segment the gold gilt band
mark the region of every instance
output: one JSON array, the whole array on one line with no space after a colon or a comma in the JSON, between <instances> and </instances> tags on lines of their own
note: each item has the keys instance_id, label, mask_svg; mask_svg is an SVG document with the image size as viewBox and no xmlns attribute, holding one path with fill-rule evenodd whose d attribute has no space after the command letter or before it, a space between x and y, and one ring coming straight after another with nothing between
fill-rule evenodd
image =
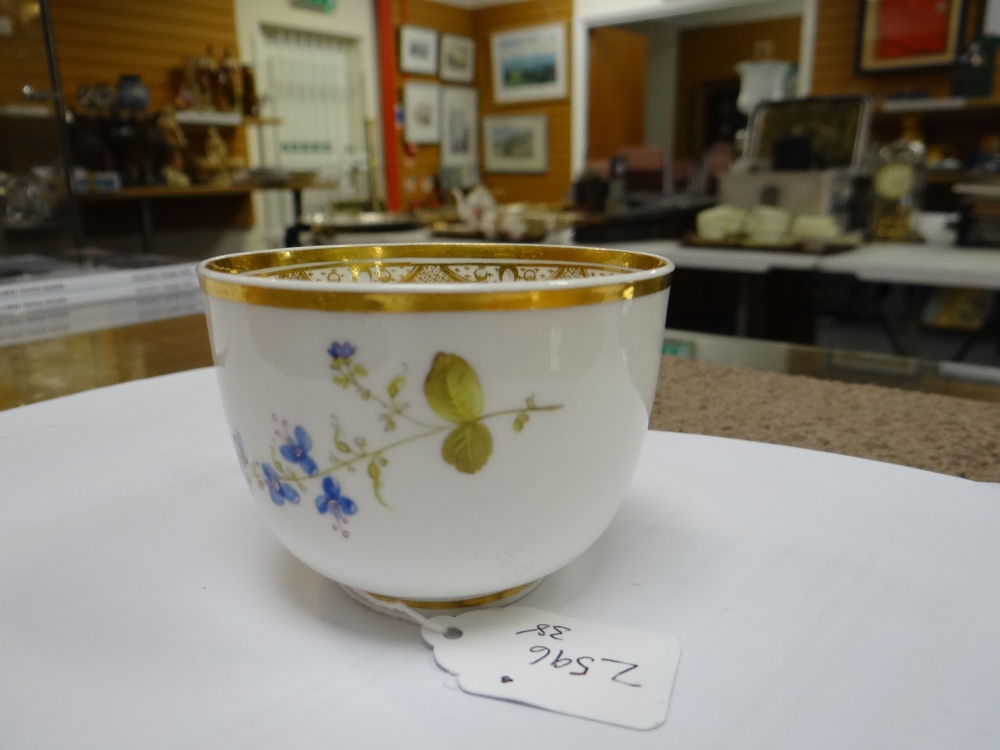
<instances>
[{"instance_id":1,"label":"gold gilt band","mask_svg":"<svg viewBox=\"0 0 1000 750\"><path fill-rule=\"evenodd\" d=\"M546 309L605 303L633 299L662 291L670 286L672 272L625 282L619 276L609 276L607 282L589 286L552 286L542 289L487 291L485 284L473 292L414 292L397 285L386 285L393 291L379 292L339 291L332 285L314 285L306 281L296 288L247 283L239 276L286 266L304 266L309 264L353 261L367 263L413 258L421 258L575 262L597 264L625 269L630 273L665 269L669 262L656 256L596 248L466 244L462 245L405 245L315 248L273 251L226 257L207 262L206 270L233 275L230 280L201 275L200 282L205 293L217 298L249 304L283 308L354 312L420 312Z\"/></svg>"},{"instance_id":2,"label":"gold gilt band","mask_svg":"<svg viewBox=\"0 0 1000 750\"><path fill-rule=\"evenodd\" d=\"M401 603L409 607L417 609L454 609L481 606L502 601L518 594L534 585L538 581L533 581L526 584L492 594L467 599L443 601L406 600L377 594L368 594L377 600L388 603Z\"/></svg>"}]
</instances>

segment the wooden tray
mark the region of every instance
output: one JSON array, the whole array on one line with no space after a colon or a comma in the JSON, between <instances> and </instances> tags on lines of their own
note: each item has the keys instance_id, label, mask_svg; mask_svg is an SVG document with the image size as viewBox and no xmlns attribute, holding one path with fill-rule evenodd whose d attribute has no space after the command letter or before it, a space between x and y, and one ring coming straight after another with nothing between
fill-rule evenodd
<instances>
[{"instance_id":1,"label":"wooden tray","mask_svg":"<svg viewBox=\"0 0 1000 750\"><path fill-rule=\"evenodd\" d=\"M819 255L825 255L843 252L857 248L860 243L820 243L792 242L785 244L757 244L746 241L729 241L707 240L700 237L696 233L688 232L681 239L681 244L685 246L743 250L772 251Z\"/></svg>"}]
</instances>

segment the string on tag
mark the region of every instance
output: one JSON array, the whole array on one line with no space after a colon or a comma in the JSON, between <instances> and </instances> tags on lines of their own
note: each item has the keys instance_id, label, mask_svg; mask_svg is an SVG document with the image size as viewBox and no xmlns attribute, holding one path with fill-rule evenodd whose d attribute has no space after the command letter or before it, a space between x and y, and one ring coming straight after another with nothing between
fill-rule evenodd
<instances>
[{"instance_id":1,"label":"string on tag","mask_svg":"<svg viewBox=\"0 0 1000 750\"><path fill-rule=\"evenodd\" d=\"M343 585L340 585L348 595L366 605L380 612L396 618L412 622L424 628L442 634L445 638L456 639L462 637L462 631L455 627L434 622L400 601L389 602L378 599L366 592Z\"/></svg>"}]
</instances>

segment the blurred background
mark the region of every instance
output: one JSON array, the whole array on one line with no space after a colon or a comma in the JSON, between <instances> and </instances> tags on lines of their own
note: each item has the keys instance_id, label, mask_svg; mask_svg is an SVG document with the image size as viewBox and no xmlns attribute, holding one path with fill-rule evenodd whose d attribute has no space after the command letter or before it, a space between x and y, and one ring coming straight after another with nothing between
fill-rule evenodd
<instances>
[{"instance_id":1,"label":"blurred background","mask_svg":"<svg viewBox=\"0 0 1000 750\"><path fill-rule=\"evenodd\" d=\"M995 399L1000 357L1000 85L995 74L1000 28L999 0L285 0L183 0L158 4L104 0L0 0L0 376L6 406L98 384L210 363L193 262L227 252L318 244L432 241L546 242L628 247L669 257L678 265L665 330L665 354L763 369ZM157 321L158 333L129 336L130 327Z\"/></svg>"}]
</instances>

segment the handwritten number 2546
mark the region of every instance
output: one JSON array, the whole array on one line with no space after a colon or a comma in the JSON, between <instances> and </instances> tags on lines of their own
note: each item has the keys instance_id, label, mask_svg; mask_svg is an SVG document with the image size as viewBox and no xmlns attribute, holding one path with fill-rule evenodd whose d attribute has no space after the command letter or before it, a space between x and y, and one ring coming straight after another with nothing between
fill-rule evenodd
<instances>
[{"instance_id":1,"label":"handwritten number 2546","mask_svg":"<svg viewBox=\"0 0 1000 750\"><path fill-rule=\"evenodd\" d=\"M562 648L550 664L556 668L563 668L575 663L581 668L576 671L569 671L568 674L575 676L585 676L589 671L591 666L597 659L587 656L582 656L575 659L565 656ZM621 684L634 687L641 687L641 684L629 682L618 678L637 668L637 664L607 658L603 658L599 661L625 665L625 669L619 671L610 679ZM552 653L547 646L537 645L530 648L529 652L542 654L538 658L530 662L533 666L544 660ZM586 665L583 660L588 661Z\"/></svg>"}]
</instances>

